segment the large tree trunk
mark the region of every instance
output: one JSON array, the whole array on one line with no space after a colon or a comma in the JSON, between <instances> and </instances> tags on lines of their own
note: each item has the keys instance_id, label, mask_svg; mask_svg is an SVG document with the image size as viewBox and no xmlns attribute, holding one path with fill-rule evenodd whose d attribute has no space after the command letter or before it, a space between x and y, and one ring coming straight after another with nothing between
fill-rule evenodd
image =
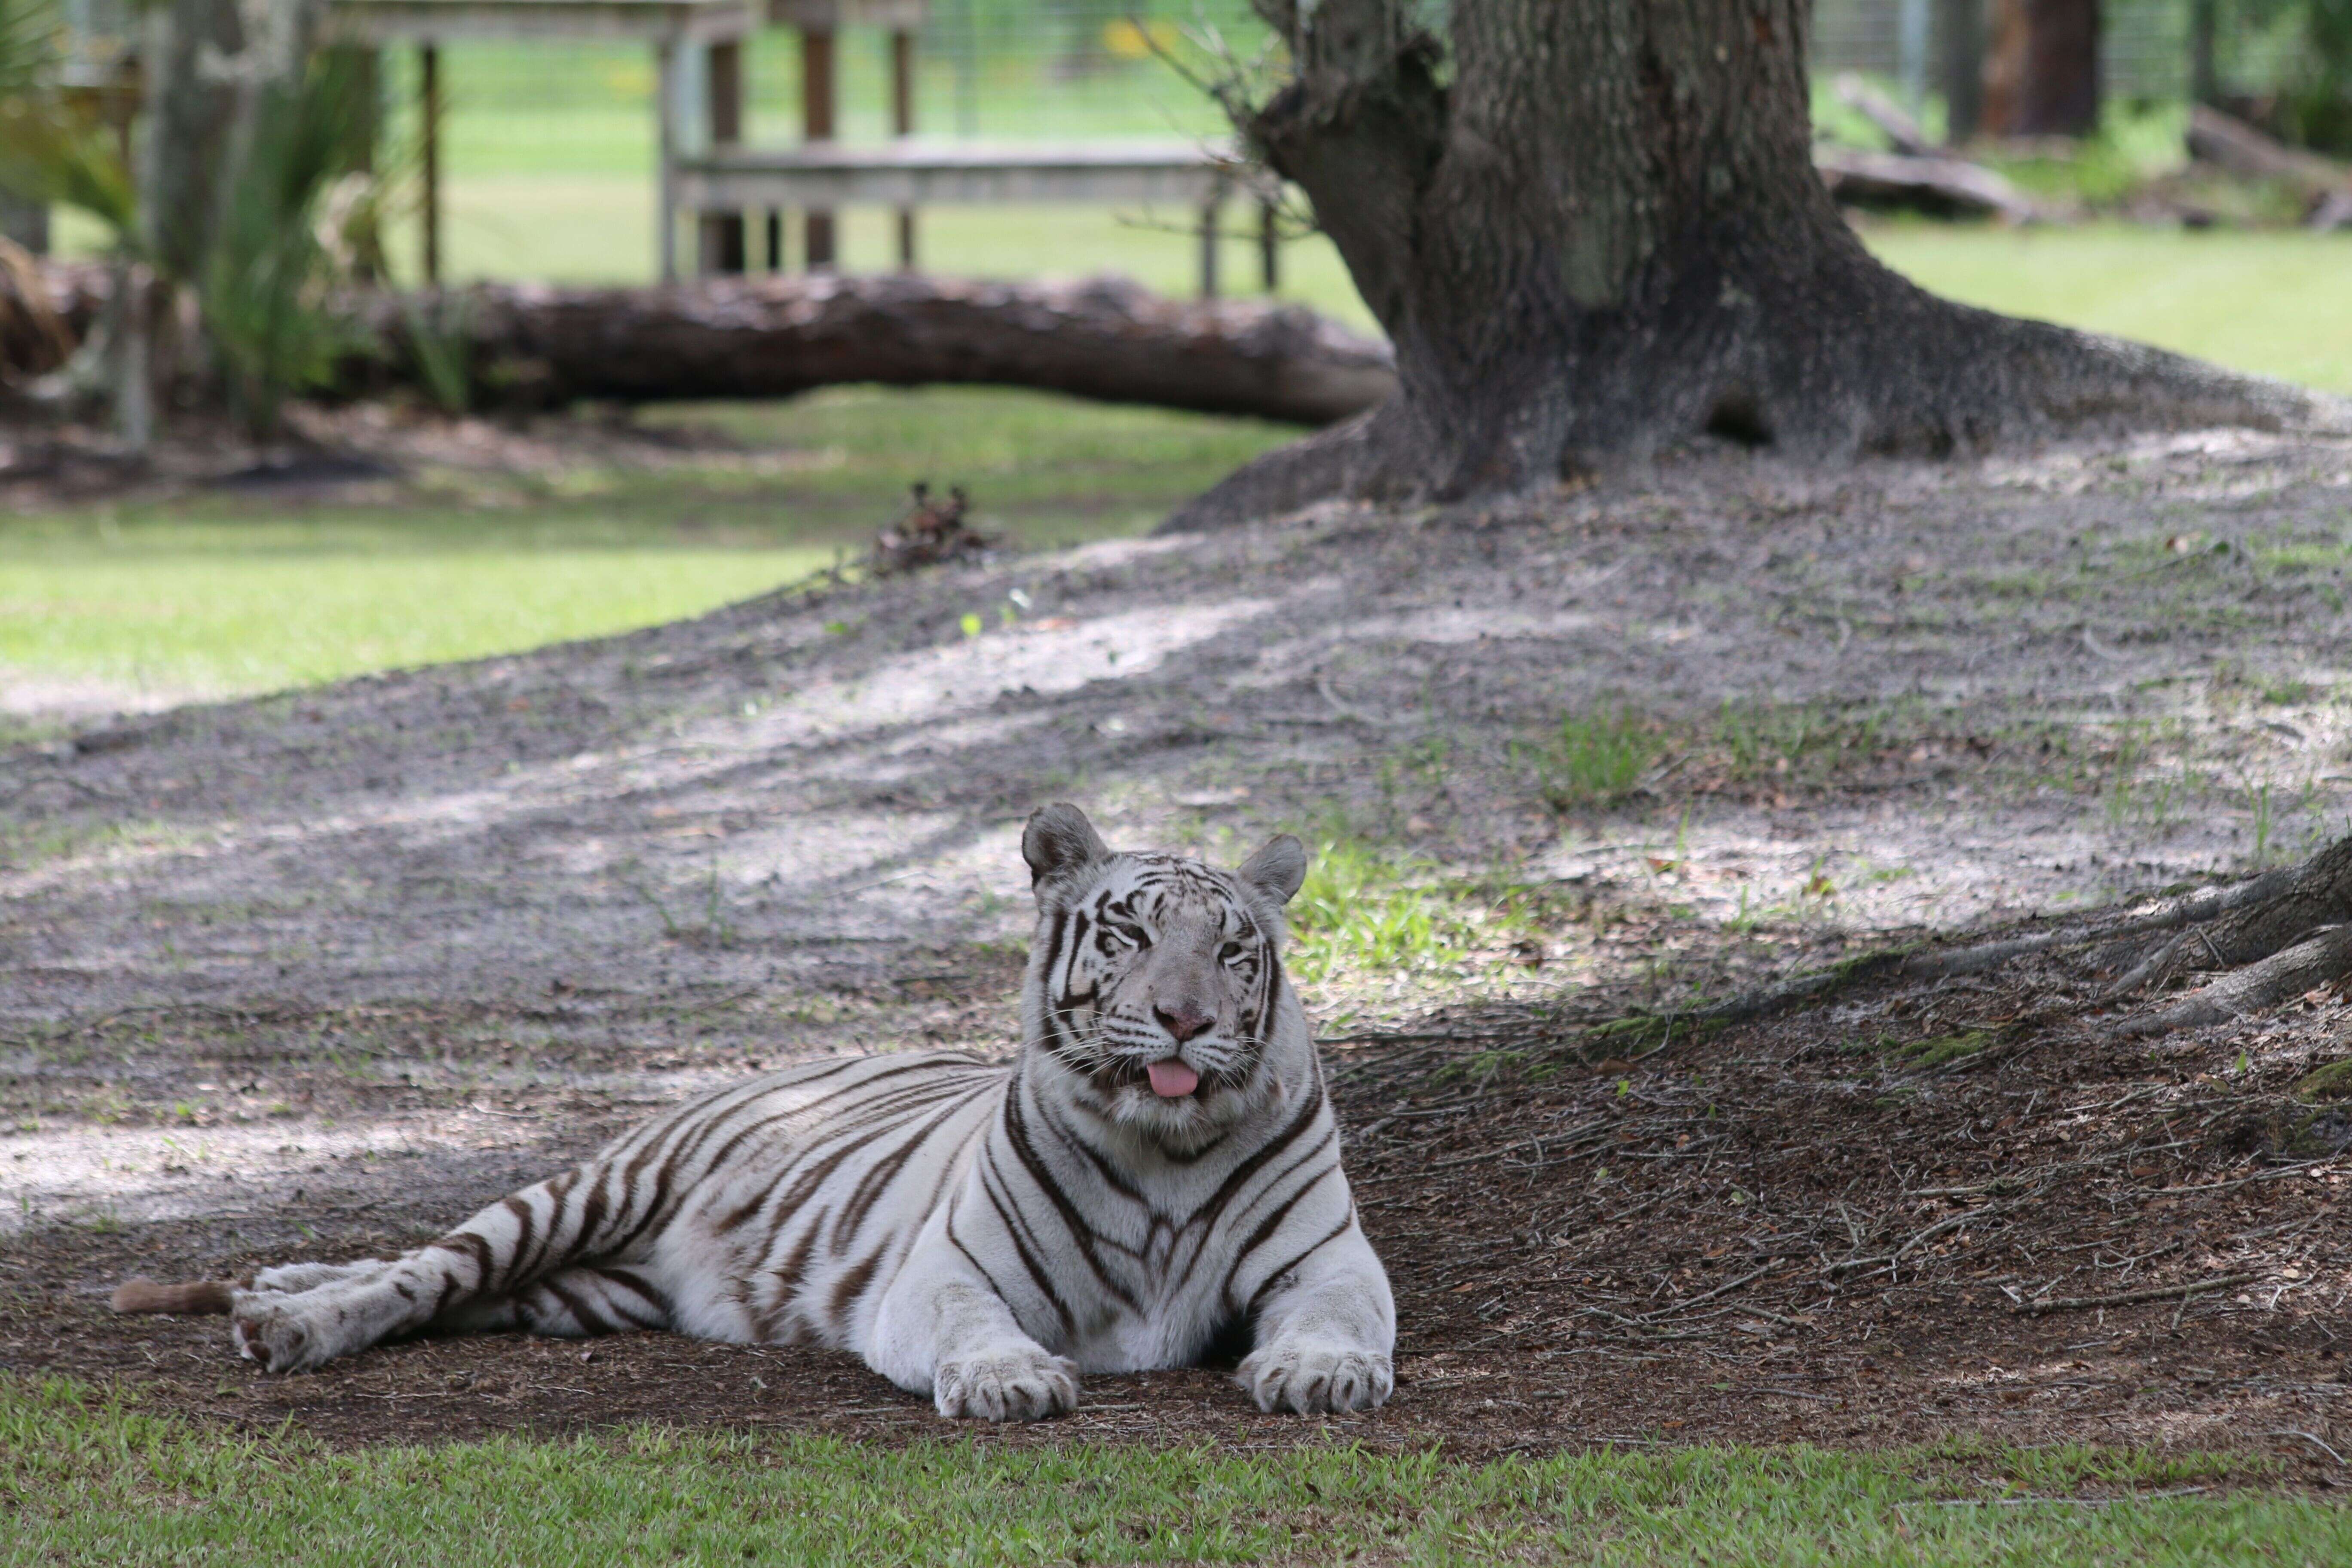
<instances>
[{"instance_id":1,"label":"large tree trunk","mask_svg":"<svg viewBox=\"0 0 2352 1568\"><path fill-rule=\"evenodd\" d=\"M1981 127L1996 136L2089 135L2098 128L2100 103L2100 0L1994 0L1992 52L1987 62Z\"/></svg>"},{"instance_id":2,"label":"large tree trunk","mask_svg":"<svg viewBox=\"0 0 2352 1568\"><path fill-rule=\"evenodd\" d=\"M2321 416L2310 395L2153 351L1935 300L1874 261L1843 221L1809 159L1805 0L1454 0L1449 49L1410 24L1410 0L1256 0L1293 47L1296 79L1250 116L1244 129L1276 170L1303 187L1396 350L1401 395L1372 416L1251 465L1170 521L1180 529L1247 517L1335 493L1445 497L1517 489L1711 434L1807 457L1952 452L2023 435L2094 426L2295 422Z\"/></svg>"}]
</instances>

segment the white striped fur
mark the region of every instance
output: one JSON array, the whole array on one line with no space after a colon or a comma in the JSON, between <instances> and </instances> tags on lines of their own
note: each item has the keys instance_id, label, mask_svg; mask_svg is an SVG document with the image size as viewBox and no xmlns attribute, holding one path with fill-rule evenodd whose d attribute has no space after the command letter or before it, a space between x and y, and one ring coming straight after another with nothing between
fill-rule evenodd
<instances>
[{"instance_id":1,"label":"white striped fur","mask_svg":"<svg viewBox=\"0 0 2352 1568\"><path fill-rule=\"evenodd\" d=\"M949 1416L1035 1418L1072 1408L1080 1373L1190 1365L1219 1348L1249 1349L1237 1375L1262 1407L1311 1411L1370 1407L1391 1393L1394 1310L1383 1269L1360 1228L1339 1156L1339 1136L1305 1016L1281 965L1282 909L1305 874L1298 841L1278 837L1235 873L1173 857L1110 854L1076 806L1040 810L1024 835L1041 917L1022 994L1024 1046L1009 1068L952 1053L892 1055L802 1066L707 1095L624 1136L579 1167L499 1201L442 1237L396 1260L269 1268L230 1296L234 1343L272 1373L304 1370L405 1332L516 1328L564 1336L655 1327L738 1343L812 1342L848 1350Z\"/></svg>"}]
</instances>

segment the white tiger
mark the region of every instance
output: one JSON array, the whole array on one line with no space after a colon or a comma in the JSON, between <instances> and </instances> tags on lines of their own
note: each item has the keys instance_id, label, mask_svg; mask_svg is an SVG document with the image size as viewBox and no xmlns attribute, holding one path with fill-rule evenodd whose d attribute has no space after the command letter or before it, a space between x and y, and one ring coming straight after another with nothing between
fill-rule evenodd
<instances>
[{"instance_id":1,"label":"white tiger","mask_svg":"<svg viewBox=\"0 0 2352 1568\"><path fill-rule=\"evenodd\" d=\"M242 1285L128 1283L115 1294L118 1310L226 1310L236 1348L271 1373L298 1372L411 1331L519 1329L561 1336L659 1327L735 1343L815 1342L848 1350L949 1417L1037 1418L1074 1408L1079 1373L1191 1365L1215 1350L1246 1351L1237 1379L1263 1408L1308 1412L1372 1407L1391 1394L1394 1310L1384 1270L1361 1230L1339 1159L1339 1136L1303 1009L1280 964L1285 905L1302 883L1307 859L1296 837L1276 837L1234 873L1173 856L1111 853L1077 807L1060 803L1035 813L1023 836L1040 916L1022 992L1023 1047L1010 1068L946 1052L861 1058L796 1068L709 1094L622 1137L577 1168L499 1201L445 1236L395 1260L268 1268Z\"/></svg>"}]
</instances>

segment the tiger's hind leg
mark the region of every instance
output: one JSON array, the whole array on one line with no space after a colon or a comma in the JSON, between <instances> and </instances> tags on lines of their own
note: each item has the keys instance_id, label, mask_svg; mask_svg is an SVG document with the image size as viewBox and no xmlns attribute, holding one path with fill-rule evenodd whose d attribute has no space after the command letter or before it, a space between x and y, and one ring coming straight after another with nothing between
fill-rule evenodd
<instances>
[{"instance_id":1,"label":"tiger's hind leg","mask_svg":"<svg viewBox=\"0 0 2352 1568\"><path fill-rule=\"evenodd\" d=\"M573 1332L603 1331L598 1323L667 1322L667 1311L653 1285L630 1265L625 1247L650 1227L651 1218L630 1201L612 1201L607 1186L626 1184L608 1164L593 1163L494 1203L453 1231L396 1259L374 1265L297 1266L232 1297L232 1342L238 1352L273 1373L303 1371L390 1339L439 1325L460 1331L549 1323L556 1333L570 1310L562 1295L538 1289L562 1281L585 1310ZM600 1262L604 1282L581 1292L568 1279L583 1258ZM646 1295L625 1310L623 1304L641 1284Z\"/></svg>"},{"instance_id":2,"label":"tiger's hind leg","mask_svg":"<svg viewBox=\"0 0 2352 1568\"><path fill-rule=\"evenodd\" d=\"M672 1326L668 1300L645 1269L587 1263L562 1269L509 1296L481 1300L441 1325L463 1333L519 1331L546 1337L587 1338L615 1332L663 1330Z\"/></svg>"}]
</instances>

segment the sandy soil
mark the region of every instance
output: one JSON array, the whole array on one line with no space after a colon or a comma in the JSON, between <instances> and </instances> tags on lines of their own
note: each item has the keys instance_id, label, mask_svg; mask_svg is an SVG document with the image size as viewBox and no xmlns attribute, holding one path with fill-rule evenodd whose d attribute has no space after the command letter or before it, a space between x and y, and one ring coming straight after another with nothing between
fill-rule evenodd
<instances>
[{"instance_id":1,"label":"sandy soil","mask_svg":"<svg viewBox=\"0 0 2352 1568\"><path fill-rule=\"evenodd\" d=\"M101 1295L125 1273L202 1273L400 1246L578 1153L649 1108L753 1064L929 1042L1004 1048L1026 917L1017 824L1041 800L1081 800L1113 840L1237 852L1276 826L1358 836L1544 893L1538 939L1476 981L1341 979L1320 995L1370 1228L1400 1279L1401 1395L1350 1435L1486 1452L1629 1436L1887 1440L1953 1430L2265 1445L2332 1475L2344 1235L2333 1127L2293 1087L2341 1048L2341 1003L2319 994L2252 1027L2116 1046L2091 1032L2091 979L2053 969L1957 984L1859 983L1816 1006L1650 1051L1591 1026L1893 941L2021 919L2297 857L2345 821L2352 448L2222 434L1969 468L1878 465L1828 479L1725 455L1517 506L1394 516L1335 508L1216 539L1126 542L740 606L635 636L245 702L126 717L0 759L0 1363L130 1380L171 1403L262 1425L288 1413L347 1440L573 1426L619 1415L920 1434L921 1410L840 1357L637 1340L583 1347L494 1339L409 1346L274 1384L226 1358L217 1326L109 1319ZM1021 1440L1146 1431L1290 1441L1319 1426L1257 1419L1209 1373L1104 1382L1092 1415ZM1638 790L1596 805L1560 786L1561 715L1630 712L1658 746ZM2026 1306L2217 1281L2205 1294L2034 1314Z\"/></svg>"}]
</instances>

